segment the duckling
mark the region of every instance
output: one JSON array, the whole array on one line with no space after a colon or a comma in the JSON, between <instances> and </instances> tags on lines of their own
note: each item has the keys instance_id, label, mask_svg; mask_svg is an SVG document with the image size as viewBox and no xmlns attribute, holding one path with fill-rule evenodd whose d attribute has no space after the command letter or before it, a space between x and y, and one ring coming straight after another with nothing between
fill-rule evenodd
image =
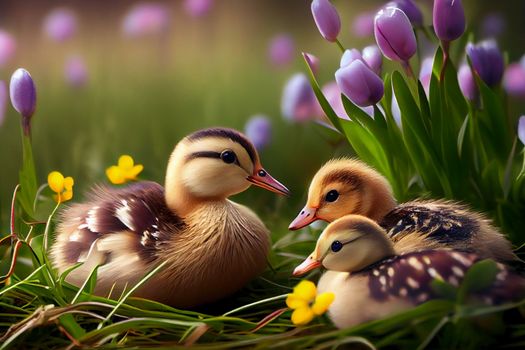
<instances>
[{"instance_id":1,"label":"duckling","mask_svg":"<svg viewBox=\"0 0 525 350\"><path fill-rule=\"evenodd\" d=\"M140 287L134 295L181 307L187 308L215 301L235 292L265 269L269 247L269 231L253 211L228 199L232 195L245 191L252 184L283 195L289 195L288 189L272 177L261 165L257 151L244 135L234 130L225 128L212 128L198 131L182 139L176 146L168 162L164 188L157 183L145 181L117 189L94 187L86 203L73 205L64 212L57 228L56 240L51 251L52 260L59 273L80 262L84 264L69 273L66 280L75 285L82 285L94 267L99 266L95 294L108 295L111 291L116 298L126 287L130 288L149 271L162 262L167 263L157 274Z\"/></svg>"},{"instance_id":2,"label":"duckling","mask_svg":"<svg viewBox=\"0 0 525 350\"><path fill-rule=\"evenodd\" d=\"M456 287L460 285L468 269L481 258L474 254L448 250L427 250L397 255L393 244L382 227L370 219L359 215L347 215L329 224L320 236L312 254L294 270L294 275L298 276L323 265L327 270L318 281L318 293L331 292L335 293L335 298L328 311L329 316L338 328L345 328L403 311L435 298L439 297L431 284L434 279L443 281ZM475 302L491 305L522 299L525 294L525 279L512 271L502 263L496 263L498 272L491 286L471 295Z\"/></svg>"},{"instance_id":3,"label":"duckling","mask_svg":"<svg viewBox=\"0 0 525 350\"><path fill-rule=\"evenodd\" d=\"M400 204L396 203L390 186L387 180L375 170L358 160L344 158L329 161L316 173L309 187L307 204L289 226L290 230L297 230L317 220L331 222L347 214L356 214L365 216L377 222L387 231L397 253L403 253L426 249L450 248L461 251L474 253L482 258L490 258L503 262L515 262L519 259L513 253L511 243L481 214L471 211L465 206L451 201L435 200L416 200Z\"/></svg>"}]
</instances>

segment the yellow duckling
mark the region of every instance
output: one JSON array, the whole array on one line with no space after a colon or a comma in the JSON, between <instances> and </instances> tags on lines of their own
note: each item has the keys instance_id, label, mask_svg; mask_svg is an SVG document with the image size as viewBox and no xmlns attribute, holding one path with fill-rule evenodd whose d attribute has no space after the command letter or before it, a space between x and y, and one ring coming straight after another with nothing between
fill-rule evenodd
<instances>
[{"instance_id":1,"label":"yellow duckling","mask_svg":"<svg viewBox=\"0 0 525 350\"><path fill-rule=\"evenodd\" d=\"M67 281L78 286L84 282L94 267L99 265L96 289L98 295L107 295L111 289L116 298L125 287L130 287L161 262L167 262L163 269L141 287L134 295L155 300L178 307L191 307L216 300L232 294L261 272L266 266L269 243L269 232L257 215L248 208L227 199L230 196L244 191L252 184L280 194L289 194L287 188L273 178L262 166L255 148L247 138L235 130L223 128L213 128L198 131L184 138L175 148L169 160L164 188L155 182L140 182L118 189L99 187L94 188L87 202L71 206L63 214L51 254L54 265L60 273L78 262L84 263L67 276Z\"/></svg>"},{"instance_id":2,"label":"yellow duckling","mask_svg":"<svg viewBox=\"0 0 525 350\"><path fill-rule=\"evenodd\" d=\"M327 269L318 282L318 293L331 292L335 294L335 298L328 311L331 319L338 328L345 328L400 312L437 297L431 284L434 278L458 287L466 272L480 258L474 254L447 250L429 250L396 255L392 242L381 227L375 222L365 217L357 215L349 215L330 223L320 236L312 254L294 270L294 275L300 275L321 266ZM514 300L521 300L525 294L525 279L509 270L505 265L497 263L498 272L494 281L490 287L471 296L480 302L491 305Z\"/></svg>"},{"instance_id":3,"label":"yellow duckling","mask_svg":"<svg viewBox=\"0 0 525 350\"><path fill-rule=\"evenodd\" d=\"M354 159L339 159L329 161L316 173L309 187L307 204L289 226L291 230L299 229L317 220L330 222L349 214L363 215L377 222L387 231L397 253L403 253L426 249L448 248L477 254L480 258L491 258L504 262L516 261L517 257L513 253L511 244L490 222L480 214L470 210L465 206L450 201L430 200L416 200L400 204L396 203L390 185L382 175L362 162Z\"/></svg>"}]
</instances>

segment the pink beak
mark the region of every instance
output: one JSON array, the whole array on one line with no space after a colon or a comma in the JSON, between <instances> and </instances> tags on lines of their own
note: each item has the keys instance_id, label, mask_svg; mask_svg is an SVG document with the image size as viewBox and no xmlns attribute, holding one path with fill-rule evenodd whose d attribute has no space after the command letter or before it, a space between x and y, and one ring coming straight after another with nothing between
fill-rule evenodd
<instances>
[{"instance_id":1,"label":"pink beak","mask_svg":"<svg viewBox=\"0 0 525 350\"><path fill-rule=\"evenodd\" d=\"M316 215L317 208L310 208L312 207L305 206L297 216L291 223L289 226L289 230L297 230L306 226L310 224L318 219Z\"/></svg>"},{"instance_id":2,"label":"pink beak","mask_svg":"<svg viewBox=\"0 0 525 350\"><path fill-rule=\"evenodd\" d=\"M321 262L317 261L319 260L314 260L312 257L308 257L308 258L295 268L293 272L293 276L300 276L312 270L321 266Z\"/></svg>"}]
</instances>

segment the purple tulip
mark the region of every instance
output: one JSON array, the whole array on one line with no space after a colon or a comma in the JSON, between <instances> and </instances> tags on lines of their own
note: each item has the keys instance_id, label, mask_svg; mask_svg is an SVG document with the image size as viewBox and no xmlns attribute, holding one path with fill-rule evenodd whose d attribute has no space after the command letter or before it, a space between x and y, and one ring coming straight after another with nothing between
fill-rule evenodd
<instances>
[{"instance_id":1,"label":"purple tulip","mask_svg":"<svg viewBox=\"0 0 525 350\"><path fill-rule=\"evenodd\" d=\"M36 105L36 88L32 78L28 71L22 68L18 68L13 74L10 81L10 94L11 102L16 111L22 115L22 122L24 133L27 137L30 133L30 120L35 111Z\"/></svg>"},{"instance_id":2,"label":"purple tulip","mask_svg":"<svg viewBox=\"0 0 525 350\"><path fill-rule=\"evenodd\" d=\"M504 69L504 60L496 42L492 39L483 41L475 45L471 43L467 44L466 50L474 68L477 73L486 84L492 87L498 85L503 77Z\"/></svg>"},{"instance_id":3,"label":"purple tulip","mask_svg":"<svg viewBox=\"0 0 525 350\"><path fill-rule=\"evenodd\" d=\"M338 85L343 94L349 98L353 102L357 105L363 107L375 104L382 98L384 91L383 81L364 63L360 60L355 60L348 66L340 68L336 71L335 76Z\"/></svg>"},{"instance_id":4,"label":"purple tulip","mask_svg":"<svg viewBox=\"0 0 525 350\"><path fill-rule=\"evenodd\" d=\"M141 3L132 7L128 12L123 21L123 32L128 36L132 38L153 35L158 35L166 32L169 25L170 18L169 13L165 5L160 3Z\"/></svg>"},{"instance_id":5,"label":"purple tulip","mask_svg":"<svg viewBox=\"0 0 525 350\"><path fill-rule=\"evenodd\" d=\"M525 145L525 116L521 116L519 119L518 126L518 136L521 142Z\"/></svg>"},{"instance_id":6,"label":"purple tulip","mask_svg":"<svg viewBox=\"0 0 525 350\"><path fill-rule=\"evenodd\" d=\"M186 13L195 18L204 16L209 13L209 12L213 6L213 0L185 0L184 3L184 8L186 12Z\"/></svg>"},{"instance_id":7,"label":"purple tulip","mask_svg":"<svg viewBox=\"0 0 525 350\"><path fill-rule=\"evenodd\" d=\"M461 0L434 0L433 13L433 21L434 29L438 38L444 42L450 42L460 37L465 32L465 15Z\"/></svg>"},{"instance_id":8,"label":"purple tulip","mask_svg":"<svg viewBox=\"0 0 525 350\"><path fill-rule=\"evenodd\" d=\"M375 17L375 21L374 30L376 41L384 56L394 61L407 62L416 52L417 47L415 35L410 22L405 13L396 7L387 7L380 10Z\"/></svg>"},{"instance_id":9,"label":"purple tulip","mask_svg":"<svg viewBox=\"0 0 525 350\"><path fill-rule=\"evenodd\" d=\"M295 47L294 42L291 36L286 34L281 34L274 37L270 42L268 52L270 61L273 65L278 66L284 66L290 64L294 58L295 51Z\"/></svg>"},{"instance_id":10,"label":"purple tulip","mask_svg":"<svg viewBox=\"0 0 525 350\"><path fill-rule=\"evenodd\" d=\"M525 98L525 67L518 63L513 63L507 67L505 72L503 81L503 85L508 94L514 96Z\"/></svg>"},{"instance_id":11,"label":"purple tulip","mask_svg":"<svg viewBox=\"0 0 525 350\"><path fill-rule=\"evenodd\" d=\"M411 0L395 0L387 3L385 7L396 7L403 11L407 16L412 24L415 26L423 26L423 15L421 11L415 3Z\"/></svg>"},{"instance_id":12,"label":"purple tulip","mask_svg":"<svg viewBox=\"0 0 525 350\"><path fill-rule=\"evenodd\" d=\"M506 22L504 18L501 14L497 13L491 13L486 16L483 20L482 25L482 35L485 37L497 37L501 35L505 31L506 27Z\"/></svg>"},{"instance_id":13,"label":"purple tulip","mask_svg":"<svg viewBox=\"0 0 525 350\"><path fill-rule=\"evenodd\" d=\"M0 83L0 127L4 123L7 104L8 95L7 90L7 86L5 82L6 81L1 80Z\"/></svg>"},{"instance_id":14,"label":"purple tulip","mask_svg":"<svg viewBox=\"0 0 525 350\"><path fill-rule=\"evenodd\" d=\"M329 0L313 0L311 4L311 10L316 24L322 36L327 40L331 42L335 42L339 33L341 28L341 24L339 15L335 7L331 4Z\"/></svg>"},{"instance_id":15,"label":"purple tulip","mask_svg":"<svg viewBox=\"0 0 525 350\"><path fill-rule=\"evenodd\" d=\"M308 65L312 71L312 73L316 74L318 72L319 66L319 60L315 55L308 53L303 52L302 54Z\"/></svg>"},{"instance_id":16,"label":"purple tulip","mask_svg":"<svg viewBox=\"0 0 525 350\"><path fill-rule=\"evenodd\" d=\"M358 15L353 22L353 32L355 36L360 37L368 37L373 35L374 31L374 22L375 12L367 12Z\"/></svg>"},{"instance_id":17,"label":"purple tulip","mask_svg":"<svg viewBox=\"0 0 525 350\"><path fill-rule=\"evenodd\" d=\"M65 75L66 81L73 87L78 88L83 86L86 84L88 77L87 69L83 59L79 56L71 56L67 61L65 67Z\"/></svg>"},{"instance_id":18,"label":"purple tulip","mask_svg":"<svg viewBox=\"0 0 525 350\"><path fill-rule=\"evenodd\" d=\"M254 145L256 149L261 150L269 144L271 137L271 123L268 117L264 115L255 115L248 120L245 126L245 133L248 138Z\"/></svg>"},{"instance_id":19,"label":"purple tulip","mask_svg":"<svg viewBox=\"0 0 525 350\"><path fill-rule=\"evenodd\" d=\"M341 92L335 80L324 85L322 89L323 94L327 100L337 116L344 119L349 119L349 118L344 108L341 97Z\"/></svg>"},{"instance_id":20,"label":"purple tulip","mask_svg":"<svg viewBox=\"0 0 525 350\"><path fill-rule=\"evenodd\" d=\"M379 75L381 74L382 64L382 56L381 52L377 46L375 45L371 45L366 47L365 47L362 52L362 57L364 61L375 73Z\"/></svg>"},{"instance_id":21,"label":"purple tulip","mask_svg":"<svg viewBox=\"0 0 525 350\"><path fill-rule=\"evenodd\" d=\"M311 119L316 115L317 107L318 102L307 78L303 73L297 73L289 79L284 88L281 104L281 110L284 117L289 120L301 122Z\"/></svg>"},{"instance_id":22,"label":"purple tulip","mask_svg":"<svg viewBox=\"0 0 525 350\"><path fill-rule=\"evenodd\" d=\"M340 63L340 67L344 67L347 66L355 60L363 60L363 58L359 50L355 49L349 49L345 50L341 58Z\"/></svg>"},{"instance_id":23,"label":"purple tulip","mask_svg":"<svg viewBox=\"0 0 525 350\"><path fill-rule=\"evenodd\" d=\"M420 71L419 75L419 79L428 97L429 93L430 82L432 75L433 58L431 57L426 57L421 63Z\"/></svg>"},{"instance_id":24,"label":"purple tulip","mask_svg":"<svg viewBox=\"0 0 525 350\"><path fill-rule=\"evenodd\" d=\"M63 42L71 38L75 34L77 27L77 20L75 15L73 11L69 9L65 8L58 8L51 11L46 17L44 23L44 30L49 37L54 40L58 42Z\"/></svg>"},{"instance_id":25,"label":"purple tulip","mask_svg":"<svg viewBox=\"0 0 525 350\"><path fill-rule=\"evenodd\" d=\"M470 101L474 101L477 100L478 94L478 90L475 81L474 77L470 68L467 64L462 64L458 71L458 80L460 89L465 97Z\"/></svg>"},{"instance_id":26,"label":"purple tulip","mask_svg":"<svg viewBox=\"0 0 525 350\"><path fill-rule=\"evenodd\" d=\"M12 35L7 32L3 30L0 30L0 68L4 66L5 64L9 62L14 55L16 51L16 44L15 40Z\"/></svg>"}]
</instances>

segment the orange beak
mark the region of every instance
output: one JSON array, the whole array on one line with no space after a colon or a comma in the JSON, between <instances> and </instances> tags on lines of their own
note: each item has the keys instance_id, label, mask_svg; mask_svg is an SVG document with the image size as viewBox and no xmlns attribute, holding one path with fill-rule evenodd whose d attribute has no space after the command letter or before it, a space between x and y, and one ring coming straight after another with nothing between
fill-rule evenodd
<instances>
[{"instance_id":1,"label":"orange beak","mask_svg":"<svg viewBox=\"0 0 525 350\"><path fill-rule=\"evenodd\" d=\"M255 167L253 174L247 177L247 180L251 183L257 186L276 193L283 195L289 196L290 192L285 186L275 179L261 167Z\"/></svg>"},{"instance_id":2,"label":"orange beak","mask_svg":"<svg viewBox=\"0 0 525 350\"><path fill-rule=\"evenodd\" d=\"M321 266L321 262L317 260L314 259L310 256L294 269L293 274L293 276L300 276L312 270Z\"/></svg>"},{"instance_id":3,"label":"orange beak","mask_svg":"<svg viewBox=\"0 0 525 350\"><path fill-rule=\"evenodd\" d=\"M308 206L305 206L297 216L291 223L289 226L289 230L297 230L306 226L319 219L316 215L317 208L312 208Z\"/></svg>"}]
</instances>

